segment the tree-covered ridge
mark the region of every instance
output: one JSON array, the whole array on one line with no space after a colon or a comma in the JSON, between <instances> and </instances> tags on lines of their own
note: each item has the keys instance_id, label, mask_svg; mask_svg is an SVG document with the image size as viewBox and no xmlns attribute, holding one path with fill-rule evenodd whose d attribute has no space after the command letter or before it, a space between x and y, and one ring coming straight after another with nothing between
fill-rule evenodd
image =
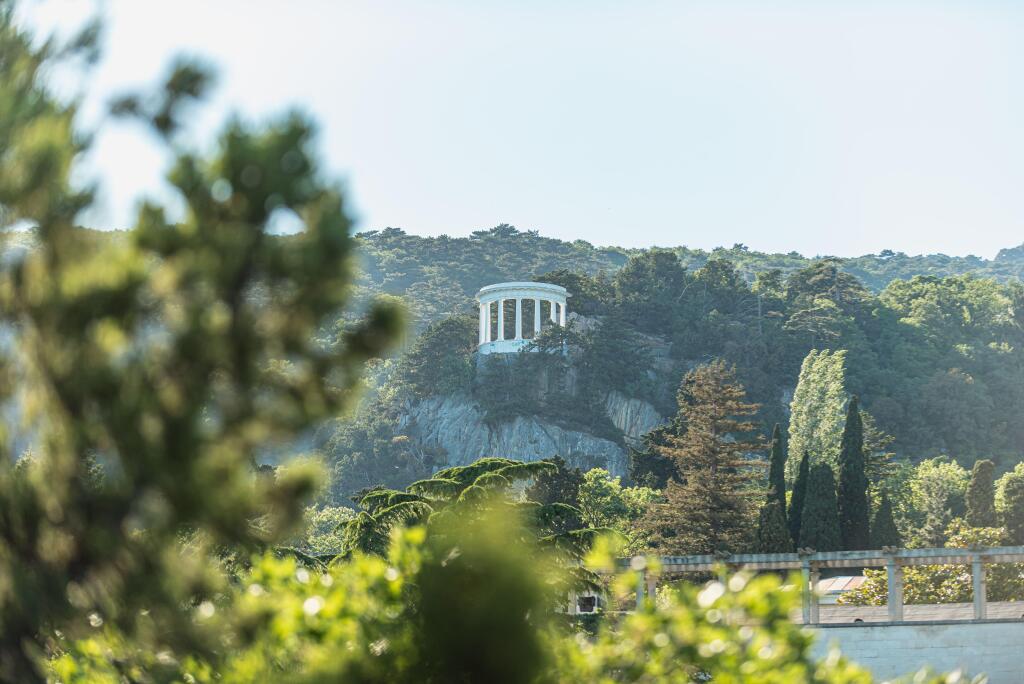
<instances>
[{"instance_id":1,"label":"tree-covered ridge","mask_svg":"<svg viewBox=\"0 0 1024 684\"><path fill-rule=\"evenodd\" d=\"M737 378L761 409L757 417L764 425L783 424L798 454L810 448L812 464L820 457L835 465L848 395L859 395L864 412L869 476L876 482L888 451L916 460L946 453L969 466L976 458L993 458L1000 470L1017 462L1024 451L1024 424L1017 418L1024 401L1024 288L1018 280L1005 283L972 275L922 276L892 282L877 295L834 260L818 261L787 275L777 270L761 272L751 284L731 260L713 259L697 270L688 269L672 251L650 250L634 254L615 273L556 270L539 276L570 288L570 327L559 338L537 341L570 353L529 355L486 363L474 362L476 331L472 304L460 315L428 326L399 360L387 364L384 383L364 418L341 428L348 435L333 439L329 451L338 458L388 464L381 472L400 473L425 456L442 460L444 455L418 453L392 429L401 414L418 400L433 396L465 396L478 403L494 424L518 416L533 416L615 441L622 441L604 414L605 398L611 391L650 402L664 418L675 414L673 396L680 379L689 370L718 357L736 368ZM398 487L424 474L422 468L407 479L386 479L387 484ZM407 294L412 301L433 295L414 288ZM354 489L375 484L371 478L354 485ZM790 478L797 461L789 462Z\"/></svg>"},{"instance_id":2,"label":"tree-covered ridge","mask_svg":"<svg viewBox=\"0 0 1024 684\"><path fill-rule=\"evenodd\" d=\"M873 434L887 433L896 438L890 450L915 459L946 453L968 464L978 457L994 457L998 467L1015 462L1024 449L1024 429L1014 409L1024 403L1024 288L1019 279L1024 256L1022 248L1004 250L995 260L884 254L848 259L809 259L796 255L764 255L738 247L713 251L600 249L583 241L569 243L501 226L463 238L413 236L396 229L361 234L363 269L358 285L364 298L381 291L403 296L414 324L407 357L388 367L386 396L406 400L463 391L473 395L481 372L503 374L504 396L482 396L488 415L496 420L520 415L548 416L602 436L611 436L601 412L603 394L610 390L651 401L663 416L674 414L673 393L684 372L717 357L733 364L752 401L762 405L760 420L787 425L801 367L810 352L843 360L839 378L845 392L860 395ZM584 316L575 355L544 376L583 377L585 388L548 381L546 389L519 382L534 377L534 369L476 368L471 360L475 342L473 294L485 283L534 278L562 284L571 290L570 313ZM386 442L395 435L384 429L368 443L377 454L394 448ZM845 398L838 397L832 430L838 434ZM427 330L450 315L466 316L461 322ZM378 407L376 418L393 414L398 401ZM341 440L341 450L364 454Z\"/></svg>"},{"instance_id":3,"label":"tree-covered ridge","mask_svg":"<svg viewBox=\"0 0 1024 684\"><path fill-rule=\"evenodd\" d=\"M595 246L584 240L566 241L541 236L537 231L521 231L504 223L488 230L477 230L467 237L411 235L398 228L361 232L358 237L362 244L362 275L358 283L368 291L407 296L416 304L415 319L422 325L452 311L460 310L481 286L497 282L522 279L561 269L593 276L603 272L609 276L626 265L628 258L651 250ZM1024 245L1003 250L992 260L972 256L956 257L938 254L912 256L885 250L880 253L835 260L841 271L854 276L869 290L877 293L895 280L908 280L916 276L946 277L968 274L1004 282L1024 277ZM739 244L707 251L680 246L668 249L688 271L698 270L714 259L732 262L743 279L752 284L760 273L777 270L785 276L829 257L757 252Z\"/></svg>"}]
</instances>

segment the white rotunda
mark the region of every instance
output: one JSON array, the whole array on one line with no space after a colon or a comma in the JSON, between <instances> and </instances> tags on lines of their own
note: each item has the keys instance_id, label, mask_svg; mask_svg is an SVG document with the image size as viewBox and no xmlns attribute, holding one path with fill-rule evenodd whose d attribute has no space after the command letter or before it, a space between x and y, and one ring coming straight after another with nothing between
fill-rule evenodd
<instances>
[{"instance_id":1,"label":"white rotunda","mask_svg":"<svg viewBox=\"0 0 1024 684\"><path fill-rule=\"evenodd\" d=\"M485 286L476 295L480 305L479 318L479 353L484 354L519 352L541 332L543 325L565 325L567 299L571 296L564 287L548 283L534 282L509 282ZM533 319L528 331L524 331L524 320Z\"/></svg>"}]
</instances>

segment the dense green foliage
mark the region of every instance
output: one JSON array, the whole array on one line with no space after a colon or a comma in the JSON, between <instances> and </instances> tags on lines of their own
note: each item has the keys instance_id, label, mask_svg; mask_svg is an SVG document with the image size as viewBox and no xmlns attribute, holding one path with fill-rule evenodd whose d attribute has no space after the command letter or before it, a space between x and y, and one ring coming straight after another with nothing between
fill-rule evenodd
<instances>
[{"instance_id":1,"label":"dense green foliage","mask_svg":"<svg viewBox=\"0 0 1024 684\"><path fill-rule=\"evenodd\" d=\"M1002 515L1005 511L1005 499L1006 485L1013 479L1019 476L1024 477L1024 461L1018 463L1011 469L1001 475L995 482L995 506L998 515Z\"/></svg>"},{"instance_id":2,"label":"dense green foliage","mask_svg":"<svg viewBox=\"0 0 1024 684\"><path fill-rule=\"evenodd\" d=\"M579 508L579 493L584 481L583 472L578 468L571 467L560 456L549 460L555 467L544 471L535 476L531 485L527 488L525 493L528 500L535 501L541 504L555 504L560 503Z\"/></svg>"},{"instance_id":3,"label":"dense green foliage","mask_svg":"<svg viewBox=\"0 0 1024 684\"><path fill-rule=\"evenodd\" d=\"M404 399L451 393L466 389L471 385L474 374L471 354L475 349L477 321L468 315L440 319L424 334L418 337L407 354L402 357L395 370L396 377L401 379L400 384L394 383L388 388Z\"/></svg>"},{"instance_id":4,"label":"dense green foliage","mask_svg":"<svg viewBox=\"0 0 1024 684\"><path fill-rule=\"evenodd\" d=\"M769 456L768 491L769 501L775 499L780 505L780 510L784 518L786 510L786 479L785 472L787 456L786 446L783 442L781 427L777 422L773 429L770 443Z\"/></svg>"},{"instance_id":5,"label":"dense green foliage","mask_svg":"<svg viewBox=\"0 0 1024 684\"><path fill-rule=\"evenodd\" d=\"M760 511L757 533L756 552L761 553L788 553L795 549L787 527L785 515L781 504L774 498L769 498Z\"/></svg>"},{"instance_id":6,"label":"dense green foliage","mask_svg":"<svg viewBox=\"0 0 1024 684\"><path fill-rule=\"evenodd\" d=\"M839 515L834 476L831 467L824 463L819 463L811 468L807 483L807 493L803 508L802 519L798 544L800 548L809 548L820 552L842 550L842 539L839 524Z\"/></svg>"},{"instance_id":7,"label":"dense green foliage","mask_svg":"<svg viewBox=\"0 0 1024 684\"><path fill-rule=\"evenodd\" d=\"M289 558L258 557L242 582L215 602L198 606L194 617L212 633L216 660L145 652L111 628L97 628L87 638L61 641L62 654L51 663L50 674L64 682L169 681L236 684L255 682L494 682L498 684L529 682L593 682L712 681L758 684L797 681L819 684L870 684L871 675L837 655L819 663L810 656L812 637L788 616L800 602L798 593L772 575L752 579L743 575L667 593L659 606L648 600L636 613L605 619L591 638L566 632L552 611L558 566L518 544L507 542L506 523L494 519L458 527L443 535L425 534L421 527L405 531L392 542L386 558L362 557L313 573ZM624 596L636 585L636 573L627 573L613 582L612 591ZM611 558L599 553L590 559L592 570L609 569ZM452 539L459 539L458 553L452 553ZM939 678L921 679L928 684L938 684Z\"/></svg>"},{"instance_id":8,"label":"dense green foliage","mask_svg":"<svg viewBox=\"0 0 1024 684\"><path fill-rule=\"evenodd\" d=\"M564 547L570 538L590 539L579 531L564 532L564 521L581 519L581 512L561 502L545 503L519 499L513 495L513 488L518 484L556 470L556 465L550 461L523 462L493 457L479 460L469 465L451 467L434 473L430 478L415 482L403 491L375 487L358 498L359 512L344 524L344 555L349 556L356 553L386 555L392 533L397 529L414 524L425 525L429 531L436 525L445 526L453 519L464 521L490 515L521 520L524 524L516 538Z\"/></svg>"},{"instance_id":9,"label":"dense green foliage","mask_svg":"<svg viewBox=\"0 0 1024 684\"><path fill-rule=\"evenodd\" d=\"M568 281L551 279L586 297L572 303L581 311L592 308L608 288L610 279L627 264L630 257L642 254L643 250L593 246L583 240L568 242L540 236L536 231L520 231L506 224L487 230L479 230L464 238L446 236L424 237L391 228L360 233L364 253L360 286L369 291L408 296L422 324L470 304L472 296L484 285L548 273L566 274ZM894 280L909 280L916 276L940 278L970 274L981 278L991 277L1003 282L1024 277L1024 246L1002 250L994 260L940 255L916 256L888 252L847 259L829 259L845 274L855 277L873 292L880 292ZM681 247L663 251L676 257L683 267L693 273L712 261L727 261L734 264L743 281L753 284L759 275L771 272L778 280L813 264L817 260L796 254L768 254L750 251L741 244L708 252ZM580 287L581 276L602 276L594 286Z\"/></svg>"},{"instance_id":10,"label":"dense green foliage","mask_svg":"<svg viewBox=\"0 0 1024 684\"><path fill-rule=\"evenodd\" d=\"M612 378L632 374L640 378L645 377L647 365L638 346L625 351L611 365L620 369L618 373L609 370L608 364L602 365L596 362L601 358L610 358L612 351L609 347L615 340L602 334L601 326L595 331L584 332L571 324L565 327L551 326L530 342L529 350L537 353L490 355L480 359L473 397L483 409L489 424L510 420L518 416L542 416L546 420L567 428L580 430L620 443L623 435L611 422L605 411L605 397L614 387L611 383Z\"/></svg>"},{"instance_id":11,"label":"dense green foliage","mask_svg":"<svg viewBox=\"0 0 1024 684\"><path fill-rule=\"evenodd\" d=\"M839 456L838 505L843 550L860 550L870 548L870 535L869 531L870 513L868 501L868 481L865 468L863 426L858 400L855 395L850 401L847 408L847 416L841 439L841 447Z\"/></svg>"},{"instance_id":12,"label":"dense green foliage","mask_svg":"<svg viewBox=\"0 0 1024 684\"><path fill-rule=\"evenodd\" d=\"M966 496L966 522L973 527L994 527L998 525L995 503L994 463L988 459L981 459L974 464Z\"/></svg>"},{"instance_id":13,"label":"dense green foliage","mask_svg":"<svg viewBox=\"0 0 1024 684\"><path fill-rule=\"evenodd\" d=\"M318 506L314 505L307 508L304 518L305 525L301 535L287 544L303 554L316 558L331 558L345 551L345 542L343 534L343 526L355 515L350 508L338 506Z\"/></svg>"},{"instance_id":14,"label":"dense green foliage","mask_svg":"<svg viewBox=\"0 0 1024 684\"><path fill-rule=\"evenodd\" d=\"M789 435L789 448L795 453L811 455L811 465L821 462L837 468L842 444L845 408L847 401L845 386L845 351L831 352L827 350L811 350L803 360L790 408Z\"/></svg>"},{"instance_id":15,"label":"dense green foliage","mask_svg":"<svg viewBox=\"0 0 1024 684\"><path fill-rule=\"evenodd\" d=\"M702 587L683 585L675 592L667 592L663 603L646 602L642 609L618 625L601 628L593 645L583 640L560 642L558 681L645 683L706 681L757 684L778 682L841 683L848 684L871 682L870 675L840 658L817 664L807 662L808 633L790 621L788 611L795 609L799 601L793 584L784 587L777 576L765 575L752 579L739 574L724 582L713 581Z\"/></svg>"},{"instance_id":16,"label":"dense green foliage","mask_svg":"<svg viewBox=\"0 0 1024 684\"><path fill-rule=\"evenodd\" d=\"M799 463L790 501L787 523L791 538L795 546L801 547L801 530L803 518L803 513L806 501L809 475L809 453L804 452Z\"/></svg>"},{"instance_id":17,"label":"dense green foliage","mask_svg":"<svg viewBox=\"0 0 1024 684\"><path fill-rule=\"evenodd\" d=\"M1004 501L1003 522L1009 543L1016 545L1024 545L1024 476L1014 472L1007 479L1004 486Z\"/></svg>"},{"instance_id":18,"label":"dense green foliage","mask_svg":"<svg viewBox=\"0 0 1024 684\"><path fill-rule=\"evenodd\" d=\"M648 534L639 524L651 504L658 500L658 492L646 487L623 487L618 477L612 477L606 469L595 468L585 474L577 492L578 506L583 523L589 527L609 529L617 533L623 542L622 553L630 556L644 551L648 546Z\"/></svg>"},{"instance_id":19,"label":"dense green foliage","mask_svg":"<svg viewBox=\"0 0 1024 684\"><path fill-rule=\"evenodd\" d=\"M883 492L870 528L870 545L872 549L881 549L887 547L902 547L902 539L894 521L892 506L887 493Z\"/></svg>"},{"instance_id":20,"label":"dense green foliage","mask_svg":"<svg viewBox=\"0 0 1024 684\"><path fill-rule=\"evenodd\" d=\"M916 546L942 547L946 540L946 530L954 518L962 516L964 512L964 499L969 479L968 473L963 467L945 458L935 458L922 461L915 469L909 486L910 494L911 526L914 531L912 541Z\"/></svg>"},{"instance_id":21,"label":"dense green foliage","mask_svg":"<svg viewBox=\"0 0 1024 684\"><path fill-rule=\"evenodd\" d=\"M4 401L18 391L27 423L34 432L33 458L16 469L8 452L0 462L0 680L29 682L41 679L40 664L55 632L72 639L103 623L127 635L150 652L202 652L212 644L203 627L191 619L192 607L215 596L226 581L205 549L214 546L252 551L291 537L320 471L311 465L291 468L277 477L262 476L251 466L267 444L289 444L303 431L350 407L363 364L397 337L400 322L393 307L376 306L329 345L321 332L350 305L354 242L340 187L324 178L311 145L313 126L294 113L258 127L231 121L204 157L172 142L186 107L202 94L210 77L193 63L179 63L159 90L119 100L117 113L134 118L166 145L172 159L168 181L185 211L181 222L171 223L160 205L144 202L132 231L104 241L75 227L76 218L91 205L92 193L71 181L89 136L75 130L75 108L53 98L41 79L92 48L93 29L68 46L32 40L14 24L9 2L0 6L0 200L8 220L34 225L35 249L5 260L0 275L0 311L13 337L3 348ZM290 213L303 223L302 233L284 241L269 234L275 212ZM196 542L187 548L176 543L188 531Z\"/></svg>"}]
</instances>

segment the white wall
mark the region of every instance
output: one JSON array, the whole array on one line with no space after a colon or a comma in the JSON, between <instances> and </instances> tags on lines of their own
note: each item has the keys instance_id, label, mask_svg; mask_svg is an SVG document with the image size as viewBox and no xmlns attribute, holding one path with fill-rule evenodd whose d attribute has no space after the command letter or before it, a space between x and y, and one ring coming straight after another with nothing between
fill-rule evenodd
<instances>
[{"instance_id":1,"label":"white wall","mask_svg":"<svg viewBox=\"0 0 1024 684\"><path fill-rule=\"evenodd\" d=\"M959 668L972 675L987 673L989 684L1024 684L1024 621L993 621L989 622L958 622L885 625L832 626L812 628L816 634L815 655L825 657L834 642L846 657L868 669L881 680L911 673L924 666L929 666L937 671L948 672Z\"/></svg>"}]
</instances>

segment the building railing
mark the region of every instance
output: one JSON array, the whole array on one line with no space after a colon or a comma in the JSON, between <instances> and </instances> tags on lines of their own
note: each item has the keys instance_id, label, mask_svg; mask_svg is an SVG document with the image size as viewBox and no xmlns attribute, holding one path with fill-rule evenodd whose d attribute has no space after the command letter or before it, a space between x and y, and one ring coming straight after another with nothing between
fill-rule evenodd
<instances>
[{"instance_id":1,"label":"building railing","mask_svg":"<svg viewBox=\"0 0 1024 684\"><path fill-rule=\"evenodd\" d=\"M802 577L803 624L819 624L819 604L816 590L821 570L826 568L885 567L887 571L887 601L889 622L903 622L903 568L907 566L928 565L971 565L972 574L974 620L986 620L986 564L1024 562L1024 546L1005 547L975 547L964 549L936 548L904 549L888 547L878 550L822 552L803 550L797 553L667 556L659 557L662 574L714 571L723 567L733 572L741 570L761 571L780 570L800 570ZM640 573L637 591L637 606L641 605L645 592L653 596L658 578L646 570Z\"/></svg>"}]
</instances>

